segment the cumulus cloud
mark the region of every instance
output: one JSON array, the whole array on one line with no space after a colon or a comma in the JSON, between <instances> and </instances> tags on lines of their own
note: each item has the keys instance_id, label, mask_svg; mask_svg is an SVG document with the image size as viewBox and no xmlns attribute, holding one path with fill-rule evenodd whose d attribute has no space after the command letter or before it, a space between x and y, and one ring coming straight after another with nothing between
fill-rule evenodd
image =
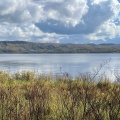
<instances>
[{"instance_id":1,"label":"cumulus cloud","mask_svg":"<svg viewBox=\"0 0 120 120\"><path fill-rule=\"evenodd\" d=\"M69 1L63 0L62 2L56 3L58 2L54 2L47 4L46 2L44 9L44 11L46 11L48 15L47 16L47 20L40 22L35 25L45 32L54 32L60 34L89 34L95 32L102 24L111 19L114 19L118 14L120 10L120 5L117 0L112 1L114 0L85 0L78 2L78 0L73 1L75 2ZM73 8L75 9L72 9Z\"/></svg>"},{"instance_id":2,"label":"cumulus cloud","mask_svg":"<svg viewBox=\"0 0 120 120\"><path fill-rule=\"evenodd\" d=\"M0 3L0 21L3 22L14 22L12 23L17 22L19 22L16 20L20 19L21 21L21 17L19 16L26 16L24 15L26 11L25 9L26 3L21 0L22 1L18 0L19 1L15 0L1 0Z\"/></svg>"},{"instance_id":3,"label":"cumulus cloud","mask_svg":"<svg viewBox=\"0 0 120 120\"><path fill-rule=\"evenodd\" d=\"M13 40L24 41L22 40L26 41L39 42L54 42L59 43L61 38L65 37L64 36L60 36L54 33L50 34L51 33L45 33L43 32L39 29L33 24L29 24L19 25L15 26L17 25L12 25L12 26L8 24L6 28L6 24L2 24L1 26L0 24L0 40L4 40L2 41L8 40L12 41Z\"/></svg>"},{"instance_id":4,"label":"cumulus cloud","mask_svg":"<svg viewBox=\"0 0 120 120\"><path fill-rule=\"evenodd\" d=\"M0 3L0 21L4 23L5 22L16 24L32 22L37 22L35 21L40 20L40 16L42 19L41 14L42 16L42 5L38 4L35 3L30 0L1 0Z\"/></svg>"},{"instance_id":5,"label":"cumulus cloud","mask_svg":"<svg viewBox=\"0 0 120 120\"><path fill-rule=\"evenodd\" d=\"M107 21L109 22L105 22L102 26L101 24L101 28L100 26L98 30L96 30L96 32L90 34L85 36L87 39L94 40L105 40L109 38L110 39L111 39L115 38L120 37L120 26L115 24L116 23L111 22Z\"/></svg>"},{"instance_id":6,"label":"cumulus cloud","mask_svg":"<svg viewBox=\"0 0 120 120\"><path fill-rule=\"evenodd\" d=\"M86 38L92 40L97 40L101 39L104 40L108 38L111 39L115 38L120 36L120 3L116 0L1 0L0 3L0 19L1 27L0 25L1 30L0 37L1 39L9 37L19 39L30 39L30 40L34 39L42 41L49 42L51 38L54 42L58 38L57 42L67 36L75 36L75 35Z\"/></svg>"}]
</instances>

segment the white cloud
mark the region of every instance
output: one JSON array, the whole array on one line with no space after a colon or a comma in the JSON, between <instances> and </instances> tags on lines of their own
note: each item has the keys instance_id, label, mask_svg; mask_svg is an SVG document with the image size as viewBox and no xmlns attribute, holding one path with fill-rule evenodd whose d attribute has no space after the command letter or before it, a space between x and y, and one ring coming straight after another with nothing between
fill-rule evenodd
<instances>
[{"instance_id":1,"label":"white cloud","mask_svg":"<svg viewBox=\"0 0 120 120\"><path fill-rule=\"evenodd\" d=\"M109 22L114 23L114 19L118 19L118 15L120 11L120 3L116 0L81 0L83 1L75 0L76 1L68 0L63 0L60 2L44 2L44 8L43 8L46 14L47 18L46 20L41 22L41 21L36 24L41 30L45 32L49 32L53 33L54 32L58 34L70 34L68 35L75 34L79 34L88 35L95 34L100 28L101 30L101 26L109 21Z\"/></svg>"},{"instance_id":2,"label":"white cloud","mask_svg":"<svg viewBox=\"0 0 120 120\"><path fill-rule=\"evenodd\" d=\"M106 22L102 25L101 26L97 31L91 34L84 36L87 38L91 40L97 40L102 39L100 40L112 39L116 37L120 37L120 28L119 24L118 27L115 23L108 21Z\"/></svg>"},{"instance_id":3,"label":"white cloud","mask_svg":"<svg viewBox=\"0 0 120 120\"><path fill-rule=\"evenodd\" d=\"M52 19L54 20L63 22L66 26L72 25L73 27L81 22L82 22L83 15L84 16L87 12L88 10L87 1L83 0L62 0L64 1L59 2L61 1L57 2L58 1L54 2L47 2L44 4L44 8L43 8L47 15L47 19Z\"/></svg>"},{"instance_id":4,"label":"white cloud","mask_svg":"<svg viewBox=\"0 0 120 120\"><path fill-rule=\"evenodd\" d=\"M18 2L15 0L10 1L12 0L1 0L0 3L0 15L2 16L14 13L19 4L19 0Z\"/></svg>"},{"instance_id":5,"label":"white cloud","mask_svg":"<svg viewBox=\"0 0 120 120\"><path fill-rule=\"evenodd\" d=\"M0 3L0 21L3 22L14 22L12 23L17 22L19 22L15 20L22 19L21 16L25 17L26 16L27 18L27 14L25 13L27 13L26 8L26 1L20 0L1 0Z\"/></svg>"},{"instance_id":6,"label":"white cloud","mask_svg":"<svg viewBox=\"0 0 120 120\"><path fill-rule=\"evenodd\" d=\"M25 24L18 26L20 25L15 26L17 25L7 25L7 28L6 25L2 24L4 25L0 25L0 40L11 40L9 41L17 40L21 41L22 40L26 41L41 42L59 42L59 40L60 40L62 36L60 36L54 33L50 34L51 33L45 33L43 32L39 29L33 24Z\"/></svg>"},{"instance_id":7,"label":"white cloud","mask_svg":"<svg viewBox=\"0 0 120 120\"><path fill-rule=\"evenodd\" d=\"M30 40L34 39L40 41L47 42L54 41L59 42L61 38L62 39L68 35L76 35L84 37L91 40L108 39L112 39L116 37L120 37L120 20L119 22L120 16L120 3L116 0L1 0L0 3L0 24L1 22L0 31L0 38L3 39L13 39L18 40L16 39L25 40Z\"/></svg>"}]
</instances>

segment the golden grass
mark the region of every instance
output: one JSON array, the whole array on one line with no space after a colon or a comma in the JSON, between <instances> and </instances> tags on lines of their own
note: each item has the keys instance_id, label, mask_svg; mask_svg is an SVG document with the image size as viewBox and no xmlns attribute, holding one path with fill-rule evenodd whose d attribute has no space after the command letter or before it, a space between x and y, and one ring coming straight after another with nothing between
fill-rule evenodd
<instances>
[{"instance_id":1,"label":"golden grass","mask_svg":"<svg viewBox=\"0 0 120 120\"><path fill-rule=\"evenodd\" d=\"M1 71L0 74L0 120L120 120L120 83L114 83L107 80L102 81L102 80L97 82L89 80L89 77L85 74L84 77L76 77L74 80L68 76L64 77L65 76L57 76L56 80L52 75L40 75L33 72L26 72L24 71L20 73L15 73L13 76L8 73Z\"/></svg>"}]
</instances>

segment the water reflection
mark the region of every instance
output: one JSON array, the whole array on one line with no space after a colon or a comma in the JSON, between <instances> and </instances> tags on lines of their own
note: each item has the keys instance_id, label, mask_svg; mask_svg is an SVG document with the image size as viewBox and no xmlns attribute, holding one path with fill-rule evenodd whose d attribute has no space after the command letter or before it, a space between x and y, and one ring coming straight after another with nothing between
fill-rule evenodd
<instances>
[{"instance_id":1,"label":"water reflection","mask_svg":"<svg viewBox=\"0 0 120 120\"><path fill-rule=\"evenodd\" d=\"M13 72L21 71L24 70L28 70L37 71L41 73L48 73L52 72L54 74L62 72L67 72L71 74L72 76L76 76L82 73L88 72L95 73L91 71L96 68L99 68L99 65L103 62L110 59L111 57L111 61L105 65L102 69L100 73L102 74L105 73L110 77L113 76L114 72L114 71L118 71L120 70L120 66L119 62L120 58L120 54L7 54L1 54L0 57L0 69L2 70L6 70L12 73Z\"/></svg>"}]
</instances>

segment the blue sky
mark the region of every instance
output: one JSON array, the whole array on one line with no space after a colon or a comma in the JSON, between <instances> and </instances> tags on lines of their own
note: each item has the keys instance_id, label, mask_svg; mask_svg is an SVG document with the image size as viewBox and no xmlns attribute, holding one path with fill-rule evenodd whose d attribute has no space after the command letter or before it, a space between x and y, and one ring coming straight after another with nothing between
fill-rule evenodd
<instances>
[{"instance_id":1,"label":"blue sky","mask_svg":"<svg viewBox=\"0 0 120 120\"><path fill-rule=\"evenodd\" d=\"M0 40L3 41L17 40L20 41L45 42L66 43L116 43L120 43L120 0L66 0L0 0Z\"/></svg>"}]
</instances>

